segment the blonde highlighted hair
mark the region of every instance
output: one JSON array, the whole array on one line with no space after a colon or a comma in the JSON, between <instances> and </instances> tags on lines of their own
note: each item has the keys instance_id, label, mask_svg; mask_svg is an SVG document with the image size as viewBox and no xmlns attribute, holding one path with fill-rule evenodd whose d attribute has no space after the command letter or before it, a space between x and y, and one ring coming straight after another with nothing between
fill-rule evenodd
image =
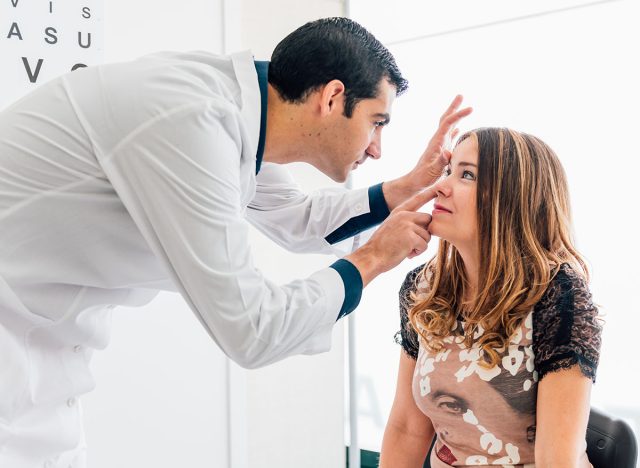
<instances>
[{"instance_id":1,"label":"blonde highlighted hair","mask_svg":"<svg viewBox=\"0 0 640 468\"><path fill-rule=\"evenodd\" d=\"M542 296L561 265L567 264L580 275L588 280L588 268L572 242L569 196L566 177L558 158L551 148L536 137L505 128L482 128L468 132L458 140L474 139L478 147L477 210L479 264L477 294L469 304L463 303L467 286L464 262L454 245L442 238L437 253L418 276L418 282L426 281L426 294L413 293L409 317L412 325L423 339L423 343L432 353L442 349L444 338L451 335L459 315L466 322L464 343L468 348L475 344L484 351L484 366L493 367L499 363L499 353L505 349L518 327Z\"/></svg>"}]
</instances>

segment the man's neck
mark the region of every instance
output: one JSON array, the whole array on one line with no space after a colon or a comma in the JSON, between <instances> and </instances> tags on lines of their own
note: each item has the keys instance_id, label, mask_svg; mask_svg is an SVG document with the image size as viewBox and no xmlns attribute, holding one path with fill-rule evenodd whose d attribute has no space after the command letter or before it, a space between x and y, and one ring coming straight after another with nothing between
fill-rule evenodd
<instances>
[{"instance_id":1,"label":"man's neck","mask_svg":"<svg viewBox=\"0 0 640 468\"><path fill-rule=\"evenodd\" d=\"M317 142L311 129L312 126L309 117L310 110L306 104L296 104L284 101L270 84L268 90L267 123L265 147L263 161L280 164L285 164L293 162L309 162L310 155L315 154Z\"/></svg>"}]
</instances>

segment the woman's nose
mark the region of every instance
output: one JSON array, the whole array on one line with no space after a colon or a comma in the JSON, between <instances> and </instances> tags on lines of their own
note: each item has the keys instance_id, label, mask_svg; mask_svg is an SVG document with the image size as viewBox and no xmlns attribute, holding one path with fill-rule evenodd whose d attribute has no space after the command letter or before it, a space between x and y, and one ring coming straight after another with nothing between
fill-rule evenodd
<instances>
[{"instance_id":1,"label":"woman's nose","mask_svg":"<svg viewBox=\"0 0 640 468\"><path fill-rule=\"evenodd\" d=\"M448 178L444 175L442 178L437 181L434 185L434 187L439 196L447 197L450 196L451 192L451 188L448 182Z\"/></svg>"}]
</instances>

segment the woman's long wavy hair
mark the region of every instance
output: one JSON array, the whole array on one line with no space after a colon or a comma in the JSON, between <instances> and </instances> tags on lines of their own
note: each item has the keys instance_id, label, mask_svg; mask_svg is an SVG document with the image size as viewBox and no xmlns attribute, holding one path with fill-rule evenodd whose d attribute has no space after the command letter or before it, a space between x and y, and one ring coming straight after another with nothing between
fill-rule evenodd
<instances>
[{"instance_id":1,"label":"woman's long wavy hair","mask_svg":"<svg viewBox=\"0 0 640 468\"><path fill-rule=\"evenodd\" d=\"M536 137L505 128L482 128L471 131L460 137L457 144L466 139L475 139L478 148L477 209L479 265L477 295L470 303L463 303L467 286L464 262L457 249L448 241L441 238L438 251L418 276L418 283L426 281L426 295L413 294L409 317L412 325L421 336L426 347L433 352L441 351L444 338L451 335L459 315L466 323L463 343L468 347L475 345L483 350L484 366L493 367L499 363L499 353L506 349L511 338L533 307L542 297L561 264L565 263L588 280L588 268L572 242L569 196L566 177L558 158L551 148Z\"/></svg>"}]
</instances>

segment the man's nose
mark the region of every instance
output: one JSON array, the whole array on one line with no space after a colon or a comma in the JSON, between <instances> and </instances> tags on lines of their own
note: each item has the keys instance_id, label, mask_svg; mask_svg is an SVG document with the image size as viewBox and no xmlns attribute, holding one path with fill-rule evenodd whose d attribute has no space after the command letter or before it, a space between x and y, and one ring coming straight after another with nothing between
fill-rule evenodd
<instances>
[{"instance_id":1,"label":"man's nose","mask_svg":"<svg viewBox=\"0 0 640 468\"><path fill-rule=\"evenodd\" d=\"M366 151L373 159L380 159L382 154L381 151L381 132L377 129L372 140Z\"/></svg>"}]
</instances>

